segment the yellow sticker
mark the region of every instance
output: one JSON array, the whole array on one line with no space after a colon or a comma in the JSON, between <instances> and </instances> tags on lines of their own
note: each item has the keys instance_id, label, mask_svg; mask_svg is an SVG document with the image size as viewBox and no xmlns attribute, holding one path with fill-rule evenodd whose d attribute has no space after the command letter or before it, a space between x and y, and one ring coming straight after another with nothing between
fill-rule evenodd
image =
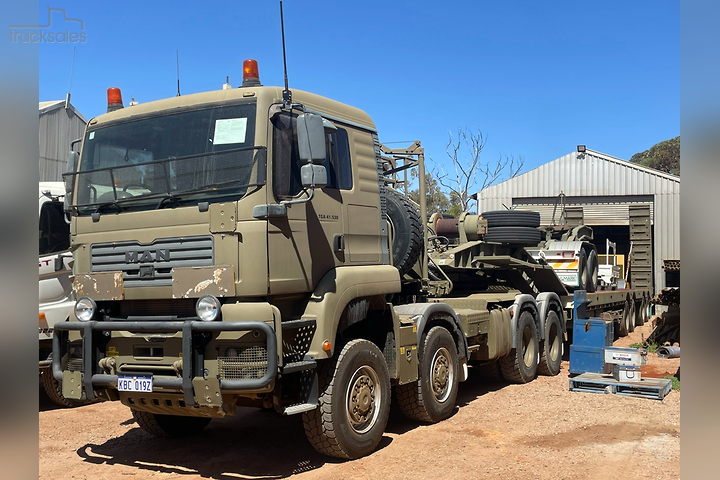
<instances>
[{"instance_id":1,"label":"yellow sticker","mask_svg":"<svg viewBox=\"0 0 720 480\"><path fill-rule=\"evenodd\" d=\"M117 351L116 347L112 346L107 347L107 348L105 353L106 357L118 357L119 355L118 351Z\"/></svg>"},{"instance_id":2,"label":"yellow sticker","mask_svg":"<svg viewBox=\"0 0 720 480\"><path fill-rule=\"evenodd\" d=\"M400 347L400 354L403 355L405 354L405 347Z\"/></svg>"},{"instance_id":3,"label":"yellow sticker","mask_svg":"<svg viewBox=\"0 0 720 480\"><path fill-rule=\"evenodd\" d=\"M417 333L417 324L413 324L413 332L416 333Z\"/></svg>"},{"instance_id":4,"label":"yellow sticker","mask_svg":"<svg viewBox=\"0 0 720 480\"><path fill-rule=\"evenodd\" d=\"M416 350L416 345L412 345L411 349L414 350Z\"/></svg>"}]
</instances>

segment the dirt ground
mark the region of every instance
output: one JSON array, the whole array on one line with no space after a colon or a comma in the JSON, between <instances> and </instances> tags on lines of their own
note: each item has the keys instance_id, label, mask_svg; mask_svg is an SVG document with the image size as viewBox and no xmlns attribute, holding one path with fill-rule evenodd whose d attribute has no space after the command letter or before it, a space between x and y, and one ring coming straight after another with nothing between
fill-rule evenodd
<instances>
[{"instance_id":1,"label":"dirt ground","mask_svg":"<svg viewBox=\"0 0 720 480\"><path fill-rule=\"evenodd\" d=\"M286 418L272 412L241 408L235 417L213 421L199 436L189 439L157 439L144 432L133 422L129 409L115 401L72 409L56 408L41 391L39 419L39 478L48 480L113 478L178 479L296 478L300 480L322 478L492 478L517 479L608 479L620 474L625 478L680 478L680 391L673 391L663 400L569 391L568 362L557 377L542 377L526 385L485 384L474 375L460 385L457 410L451 418L434 425L420 425L405 419L395 408L377 452L356 461L340 461L317 454L306 441L300 415ZM648 365L642 368L643 378L677 373L680 359L662 359L649 353ZM648 323L614 345L626 346L652 333Z\"/></svg>"}]
</instances>

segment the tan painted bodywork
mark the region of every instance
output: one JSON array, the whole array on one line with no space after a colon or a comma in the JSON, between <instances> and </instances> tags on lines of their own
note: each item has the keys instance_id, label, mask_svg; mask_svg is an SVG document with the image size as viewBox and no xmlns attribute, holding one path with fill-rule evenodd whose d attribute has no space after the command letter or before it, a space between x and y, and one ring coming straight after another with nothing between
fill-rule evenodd
<instances>
[{"instance_id":1,"label":"tan painted bodywork","mask_svg":"<svg viewBox=\"0 0 720 480\"><path fill-rule=\"evenodd\" d=\"M352 164L352 190L316 189L312 201L287 206L287 217L265 219L253 218L253 208L258 205L281 203L273 194L272 124L268 116L271 105L281 103L282 91L276 87L256 87L194 94L129 107L94 118L89 122L88 130L193 106L212 106L226 102L256 101L255 146L267 148L266 185L250 188L244 197L235 202L211 203L205 211L196 205L143 211L103 212L97 222L89 216L73 217L71 243L75 256L74 271L78 288L89 297L99 300L161 300L199 297L208 293L223 298L222 321L266 321L276 331L279 355L278 366L283 366L282 320L314 319L318 324L307 354L322 360L332 355L339 320L347 304L354 299L375 297L384 306L385 295L400 292L400 278L396 267L382 264L379 185L374 139L375 125L363 111L310 93L293 90L293 101L321 114L347 132ZM147 245L162 238L212 236L214 259L212 266L172 269L172 286L122 287L122 272L91 272L91 245L98 243L132 241ZM163 335L140 335L127 332L113 332L105 355L118 370L166 371L171 376L174 366L182 363L180 333ZM223 332L214 336L206 348L205 365L211 378L218 375L216 346L228 341L265 342L264 338L253 338L246 333ZM417 374L417 351L408 339L410 358L402 368L402 376L413 380ZM164 351L161 357L134 357L133 352L144 345L164 345ZM208 399L197 397L201 404L212 407L219 401L214 384L195 385L210 393ZM337 235L344 236L344 250L333 251L333 239ZM239 392L250 398L274 388L273 383L261 390ZM181 413L181 406L159 407L158 413ZM333 344L329 352L322 348L326 340ZM79 340L79 333L71 332L70 340ZM128 404L128 394L121 394L119 399ZM109 280L121 279L119 288ZM168 392L156 397L164 401ZM295 199L307 196L302 192Z\"/></svg>"}]
</instances>

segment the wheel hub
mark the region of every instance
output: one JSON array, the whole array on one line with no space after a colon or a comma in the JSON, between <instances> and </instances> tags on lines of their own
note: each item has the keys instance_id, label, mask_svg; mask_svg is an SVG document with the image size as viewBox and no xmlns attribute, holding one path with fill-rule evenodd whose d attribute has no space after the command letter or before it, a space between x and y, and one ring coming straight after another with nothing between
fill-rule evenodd
<instances>
[{"instance_id":1,"label":"wheel hub","mask_svg":"<svg viewBox=\"0 0 720 480\"><path fill-rule=\"evenodd\" d=\"M453 371L450 362L450 353L444 348L440 348L435 354L431 367L431 380L433 392L437 400L441 402L445 401L449 393L449 387L452 380Z\"/></svg>"},{"instance_id":2,"label":"wheel hub","mask_svg":"<svg viewBox=\"0 0 720 480\"><path fill-rule=\"evenodd\" d=\"M351 395L348 401L348 408L351 419L357 423L362 423L366 421L374 409L375 403L375 397L374 395L375 385L372 379L366 375L360 375L355 381L350 390Z\"/></svg>"}]
</instances>

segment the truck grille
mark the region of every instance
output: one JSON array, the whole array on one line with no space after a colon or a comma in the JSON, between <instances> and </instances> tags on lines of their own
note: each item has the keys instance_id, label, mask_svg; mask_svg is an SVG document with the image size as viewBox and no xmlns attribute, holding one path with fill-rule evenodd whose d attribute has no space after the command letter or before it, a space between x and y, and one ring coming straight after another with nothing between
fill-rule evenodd
<instances>
[{"instance_id":1,"label":"truck grille","mask_svg":"<svg viewBox=\"0 0 720 480\"><path fill-rule=\"evenodd\" d=\"M159 239L147 244L142 244L137 241L98 243L91 245L91 272L116 271L122 271L124 284L126 288L145 286L172 286L172 268L183 267L208 266L213 265L214 259L214 251L213 240L211 236L200 236L198 237L180 237Z\"/></svg>"},{"instance_id":2,"label":"truck grille","mask_svg":"<svg viewBox=\"0 0 720 480\"><path fill-rule=\"evenodd\" d=\"M238 346L236 347L221 347L220 352L223 355L218 357L218 364L219 374L221 379L235 380L248 379L258 379L264 376L268 367L268 356L266 346L250 346L246 347Z\"/></svg>"}]
</instances>

